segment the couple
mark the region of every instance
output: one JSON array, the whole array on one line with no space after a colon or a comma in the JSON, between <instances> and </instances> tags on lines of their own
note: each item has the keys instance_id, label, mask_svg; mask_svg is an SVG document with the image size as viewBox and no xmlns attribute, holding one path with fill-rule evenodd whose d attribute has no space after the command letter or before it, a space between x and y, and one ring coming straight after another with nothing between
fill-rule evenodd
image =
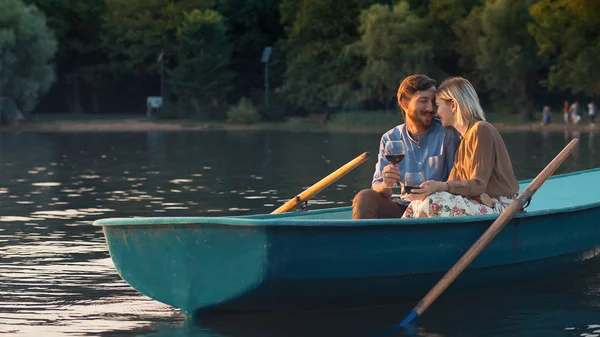
<instances>
[{"instance_id":1,"label":"couple","mask_svg":"<svg viewBox=\"0 0 600 337\"><path fill-rule=\"evenodd\" d=\"M500 134L485 118L477 93L469 81L460 77L448 78L436 89L436 81L422 74L408 76L400 85L396 96L405 122L382 135L379 152L371 189L361 190L353 200L352 219L403 218L459 216L501 213L517 196L519 188L508 152ZM403 188L400 198L392 199L392 188L398 181L402 183L406 172L421 172L426 180L408 194ZM388 141L399 141L405 142L406 153L404 159L396 166L385 159L385 146ZM434 118L437 112L441 122Z\"/></svg>"}]
</instances>

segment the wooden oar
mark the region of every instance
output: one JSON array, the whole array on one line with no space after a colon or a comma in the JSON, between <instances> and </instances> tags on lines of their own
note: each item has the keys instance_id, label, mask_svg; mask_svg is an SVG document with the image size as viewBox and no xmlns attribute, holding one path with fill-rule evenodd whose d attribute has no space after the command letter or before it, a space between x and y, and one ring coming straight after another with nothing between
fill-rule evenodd
<instances>
[{"instance_id":1,"label":"wooden oar","mask_svg":"<svg viewBox=\"0 0 600 337\"><path fill-rule=\"evenodd\" d=\"M555 171L564 161L577 145L579 140L575 138L551 161L523 191L499 216L492 224L460 259L427 294L408 314L394 329L406 327L417 319L441 294L461 273L496 236L523 206L527 201Z\"/></svg>"},{"instance_id":2,"label":"wooden oar","mask_svg":"<svg viewBox=\"0 0 600 337\"><path fill-rule=\"evenodd\" d=\"M307 200L314 195L315 195L346 174L359 165L366 161L369 156L368 152L365 152L344 165L298 195L291 199L271 213L272 214L284 213L292 209L301 203Z\"/></svg>"}]
</instances>

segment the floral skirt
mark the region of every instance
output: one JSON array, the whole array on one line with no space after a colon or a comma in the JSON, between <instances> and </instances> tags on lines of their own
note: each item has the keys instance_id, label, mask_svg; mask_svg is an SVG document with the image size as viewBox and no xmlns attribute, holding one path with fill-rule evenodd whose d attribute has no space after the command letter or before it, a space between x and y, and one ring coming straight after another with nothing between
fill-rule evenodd
<instances>
[{"instance_id":1,"label":"floral skirt","mask_svg":"<svg viewBox=\"0 0 600 337\"><path fill-rule=\"evenodd\" d=\"M436 192L421 200L415 200L410 203L402 218L437 217L446 217L463 216L480 215L496 213L501 213L514 201L514 197L510 196L504 196L492 198L493 207L489 207L472 198L453 194L446 192Z\"/></svg>"}]
</instances>

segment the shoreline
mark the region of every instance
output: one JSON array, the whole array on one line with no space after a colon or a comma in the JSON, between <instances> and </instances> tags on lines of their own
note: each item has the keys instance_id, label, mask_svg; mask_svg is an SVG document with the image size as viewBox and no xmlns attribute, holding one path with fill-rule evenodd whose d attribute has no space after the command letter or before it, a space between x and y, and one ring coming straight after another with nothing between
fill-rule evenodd
<instances>
[{"instance_id":1,"label":"shoreline","mask_svg":"<svg viewBox=\"0 0 600 337\"><path fill-rule=\"evenodd\" d=\"M126 117L124 118L108 118L84 120L62 119L33 121L19 125L6 125L0 126L0 132L145 132L154 131L161 132L184 131L234 131L265 130L321 132L362 132L383 133L395 125L346 126L331 124L323 124L310 118L293 118L285 122L265 122L249 125L239 125L222 122L204 122L184 120L155 120L142 117ZM600 126L593 126L588 123L575 125L555 124L543 126L538 122L523 123L517 124L497 123L491 122L500 132L563 132L567 131L592 132L600 132Z\"/></svg>"}]
</instances>

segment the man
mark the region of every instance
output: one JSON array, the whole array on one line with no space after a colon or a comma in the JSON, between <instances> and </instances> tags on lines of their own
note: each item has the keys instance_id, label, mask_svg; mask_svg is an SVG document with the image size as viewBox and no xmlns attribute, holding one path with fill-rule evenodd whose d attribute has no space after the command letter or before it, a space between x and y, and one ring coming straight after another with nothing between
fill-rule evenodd
<instances>
[{"instance_id":1,"label":"man","mask_svg":"<svg viewBox=\"0 0 600 337\"><path fill-rule=\"evenodd\" d=\"M400 218L410 202L410 195L402 191L400 198L392 200L392 187L399 181L402 185L404 174L408 172L423 173L425 180L446 181L452 168L456 151L460 142L460 134L453 128L444 128L438 119L434 119L436 112L435 98L436 86L436 81L423 74L414 74L403 80L398 89L397 98L405 124L400 124L387 132L381 137L379 152L371 189L362 190L354 197L352 219ZM406 154L403 160L397 165L390 164L384 157L385 143L395 140L402 140L406 145Z\"/></svg>"}]
</instances>

